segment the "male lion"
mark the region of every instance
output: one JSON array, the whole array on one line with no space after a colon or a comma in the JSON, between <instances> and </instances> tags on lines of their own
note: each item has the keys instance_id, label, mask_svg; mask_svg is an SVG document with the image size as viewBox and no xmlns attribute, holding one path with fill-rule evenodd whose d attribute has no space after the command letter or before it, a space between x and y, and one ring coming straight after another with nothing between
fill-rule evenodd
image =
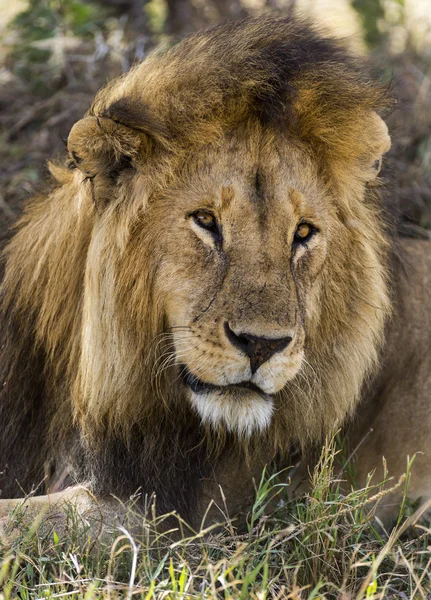
<instances>
[{"instance_id":1,"label":"male lion","mask_svg":"<svg viewBox=\"0 0 431 600\"><path fill-rule=\"evenodd\" d=\"M156 493L159 513L175 510L195 526L221 483L230 511L236 511L253 493L252 477L274 458L280 467L289 463L292 449L306 451L349 417L351 447L359 446L359 482L386 457L392 475L405 471L406 456L418 452L409 495L431 497L431 373L430 326L431 242L398 238L380 193L379 168L391 144L383 117L392 105L385 89L366 75L362 67L337 41L318 35L309 24L289 18L251 18L192 35L166 52L159 51L99 92L86 116L73 127L68 140L69 159L62 165L50 165L56 182L50 194L31 200L4 252L5 273L1 291L2 319L0 423L1 490L4 499L14 498L44 481L45 490L66 489L65 497L108 508L111 495L125 500L139 488L144 495ZM34 497L37 506L54 500Z\"/></svg>"}]
</instances>

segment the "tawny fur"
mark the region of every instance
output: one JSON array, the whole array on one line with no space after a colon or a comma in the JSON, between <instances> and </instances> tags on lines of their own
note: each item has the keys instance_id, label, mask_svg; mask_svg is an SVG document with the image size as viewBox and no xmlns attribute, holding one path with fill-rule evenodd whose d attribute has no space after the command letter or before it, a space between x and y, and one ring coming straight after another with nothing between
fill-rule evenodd
<instances>
[{"instance_id":1,"label":"tawny fur","mask_svg":"<svg viewBox=\"0 0 431 600\"><path fill-rule=\"evenodd\" d=\"M200 502L203 493L196 480L218 476L229 480L229 456L253 455L259 465L277 455L287 457L292 445L304 448L316 442L354 411L365 385L375 377L391 312L390 239L379 193L378 168L391 143L382 118L392 103L384 88L366 76L362 68L336 41L319 36L308 24L289 19L257 18L192 35L166 52L156 51L142 63L98 93L87 115L70 131L68 165L50 165L57 182L50 194L31 201L4 253L5 274L2 286L3 323L1 421L9 423L0 435L1 455L9 467L3 494L16 495L15 477L27 488L41 481L49 463L56 479L73 464L72 477L92 480L96 492L127 496L140 486L146 494L157 490L162 508L186 511ZM273 395L274 409L270 425L250 435L202 423L178 374L184 361L205 382L229 372L233 350L224 345L221 324L224 319L237 320L270 337L293 330L295 342L270 373L276 387L278 368L283 387ZM203 207L222 215L225 259L205 232L191 230L186 215ZM295 256L290 248L297 222L307 215L321 224L319 238ZM190 472L181 485L175 469Z\"/></svg>"}]
</instances>

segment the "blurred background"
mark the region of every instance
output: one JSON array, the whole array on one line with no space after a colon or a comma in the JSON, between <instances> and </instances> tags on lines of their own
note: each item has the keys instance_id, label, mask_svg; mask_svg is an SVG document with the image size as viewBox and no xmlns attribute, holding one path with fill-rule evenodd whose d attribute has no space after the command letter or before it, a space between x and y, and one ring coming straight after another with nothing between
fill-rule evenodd
<instances>
[{"instance_id":1,"label":"blurred background","mask_svg":"<svg viewBox=\"0 0 431 600\"><path fill-rule=\"evenodd\" d=\"M267 12L311 16L315 22L346 41L356 52L369 56L373 68L384 81L392 81L399 101L389 123L394 142L384 174L390 182L390 199L401 211L406 228L431 227L431 0L0 0L0 229L4 230L26 198L37 191L46 175L46 159L61 155L70 128L87 110L95 93L107 80L120 74L145 56L158 43L171 43L184 34L228 20Z\"/></svg>"}]
</instances>

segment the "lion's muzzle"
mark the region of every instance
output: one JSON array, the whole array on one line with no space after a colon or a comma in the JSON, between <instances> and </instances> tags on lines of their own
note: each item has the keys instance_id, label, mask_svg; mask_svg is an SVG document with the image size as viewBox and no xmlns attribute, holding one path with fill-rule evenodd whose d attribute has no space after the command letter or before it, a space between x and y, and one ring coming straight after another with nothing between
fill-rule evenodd
<instances>
[{"instance_id":1,"label":"lion's muzzle","mask_svg":"<svg viewBox=\"0 0 431 600\"><path fill-rule=\"evenodd\" d=\"M254 375L261 365L268 361L273 355L284 350L292 340L290 336L275 338L259 337L246 332L236 333L231 327L228 322L225 322L224 329L226 336L233 346L248 356L250 360L251 374Z\"/></svg>"}]
</instances>

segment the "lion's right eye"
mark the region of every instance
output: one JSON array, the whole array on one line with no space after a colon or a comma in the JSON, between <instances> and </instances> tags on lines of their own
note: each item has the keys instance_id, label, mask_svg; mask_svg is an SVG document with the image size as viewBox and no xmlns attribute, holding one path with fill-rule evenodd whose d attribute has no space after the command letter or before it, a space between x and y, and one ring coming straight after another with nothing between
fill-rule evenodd
<instances>
[{"instance_id":1,"label":"lion's right eye","mask_svg":"<svg viewBox=\"0 0 431 600\"><path fill-rule=\"evenodd\" d=\"M216 216L211 212L205 209L201 209L187 215L194 225L195 232L205 243L209 243L210 245L215 244L217 248L221 249L222 243L222 234L221 227L218 222ZM206 235L202 235L197 229L201 229L203 234L205 232L211 236Z\"/></svg>"},{"instance_id":2,"label":"lion's right eye","mask_svg":"<svg viewBox=\"0 0 431 600\"><path fill-rule=\"evenodd\" d=\"M192 217L196 224L205 229L213 233L218 233L218 228L217 221L215 217L212 213L205 211L198 211L193 213Z\"/></svg>"}]
</instances>

